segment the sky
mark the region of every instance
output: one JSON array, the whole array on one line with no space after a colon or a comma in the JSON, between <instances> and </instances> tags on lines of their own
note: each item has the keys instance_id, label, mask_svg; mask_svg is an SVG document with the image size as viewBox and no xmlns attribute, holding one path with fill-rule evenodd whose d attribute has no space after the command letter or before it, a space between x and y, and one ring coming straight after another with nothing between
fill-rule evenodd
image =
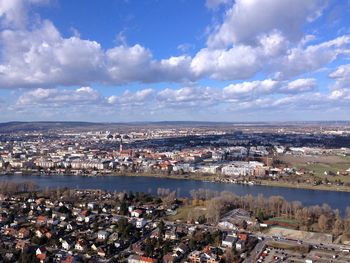
<instances>
[{"instance_id":1,"label":"sky","mask_svg":"<svg viewBox=\"0 0 350 263\"><path fill-rule=\"evenodd\" d=\"M350 1L324 0L184 0L173 1L140 0L0 0L0 122L15 121L82 121L105 122L162 121L225 121L229 122L350 120Z\"/></svg>"}]
</instances>

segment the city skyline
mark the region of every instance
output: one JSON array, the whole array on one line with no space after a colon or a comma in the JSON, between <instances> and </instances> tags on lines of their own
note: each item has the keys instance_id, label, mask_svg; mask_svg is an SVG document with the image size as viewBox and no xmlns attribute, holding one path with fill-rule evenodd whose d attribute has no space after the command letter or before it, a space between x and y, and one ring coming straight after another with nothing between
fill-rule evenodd
<instances>
[{"instance_id":1,"label":"city skyline","mask_svg":"<svg viewBox=\"0 0 350 263\"><path fill-rule=\"evenodd\" d=\"M350 55L350 19L345 16L350 10L350 2L312 0L308 1L296 0L273 1L269 0L241 0L173 1L104 1L103 5L95 1L21 0L12 1L0 0L0 54L0 122L15 121L79 121L102 122L165 121L224 121L228 122L257 121L293 121L350 120Z\"/></svg>"}]
</instances>

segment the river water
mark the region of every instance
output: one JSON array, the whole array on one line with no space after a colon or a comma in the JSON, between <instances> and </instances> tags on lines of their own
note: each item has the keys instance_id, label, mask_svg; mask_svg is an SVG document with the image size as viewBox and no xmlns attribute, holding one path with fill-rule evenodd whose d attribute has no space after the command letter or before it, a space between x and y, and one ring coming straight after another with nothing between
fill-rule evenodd
<instances>
[{"instance_id":1,"label":"river water","mask_svg":"<svg viewBox=\"0 0 350 263\"><path fill-rule=\"evenodd\" d=\"M176 179L149 177L115 176L92 177L74 176L31 176L9 175L7 176L0 176L0 181L8 180L14 182L32 181L42 188L49 187L67 187L79 189L102 189L112 191L124 191L143 192L156 194L158 188L166 188L178 191L178 196L189 197L191 190L203 188L221 192L222 191L229 191L239 195L251 194L255 196L262 194L266 197L274 195L279 195L290 201L300 201L304 206L328 204L334 209L339 209L343 215L347 207L350 207L350 192L323 191L319 190L300 189L268 186L252 185L244 185L221 183L216 183L191 180Z\"/></svg>"}]
</instances>

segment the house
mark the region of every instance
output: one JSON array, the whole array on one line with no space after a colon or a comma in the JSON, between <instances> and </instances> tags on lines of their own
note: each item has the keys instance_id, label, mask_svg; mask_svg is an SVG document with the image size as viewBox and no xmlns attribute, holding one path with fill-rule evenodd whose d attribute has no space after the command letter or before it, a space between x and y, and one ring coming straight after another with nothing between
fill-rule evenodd
<instances>
[{"instance_id":1,"label":"house","mask_svg":"<svg viewBox=\"0 0 350 263\"><path fill-rule=\"evenodd\" d=\"M160 232L158 228L154 230L153 230L150 236L151 239L155 238L158 239L159 238L161 233Z\"/></svg>"},{"instance_id":2,"label":"house","mask_svg":"<svg viewBox=\"0 0 350 263\"><path fill-rule=\"evenodd\" d=\"M247 241L248 239L248 234L246 233L239 233L238 238L239 236L239 239L243 241Z\"/></svg>"},{"instance_id":3,"label":"house","mask_svg":"<svg viewBox=\"0 0 350 263\"><path fill-rule=\"evenodd\" d=\"M136 222L136 228L142 228L147 224L147 220L146 220L142 218L140 220L139 218Z\"/></svg>"},{"instance_id":4,"label":"house","mask_svg":"<svg viewBox=\"0 0 350 263\"><path fill-rule=\"evenodd\" d=\"M96 215L89 215L85 217L84 221L87 223L94 221L96 217Z\"/></svg>"},{"instance_id":5,"label":"house","mask_svg":"<svg viewBox=\"0 0 350 263\"><path fill-rule=\"evenodd\" d=\"M133 217L137 217L137 218L141 217L142 213L143 215L143 210L137 209L135 211L134 209L131 213L132 218Z\"/></svg>"},{"instance_id":6,"label":"house","mask_svg":"<svg viewBox=\"0 0 350 263\"><path fill-rule=\"evenodd\" d=\"M61 243L63 249L68 251L69 250L73 248L74 246L74 242L73 240L65 239L66 240L62 240Z\"/></svg>"},{"instance_id":7,"label":"house","mask_svg":"<svg viewBox=\"0 0 350 263\"><path fill-rule=\"evenodd\" d=\"M75 249L82 252L86 250L87 246L87 242L83 239L79 239L76 243L75 245Z\"/></svg>"},{"instance_id":8,"label":"house","mask_svg":"<svg viewBox=\"0 0 350 263\"><path fill-rule=\"evenodd\" d=\"M188 257L190 263L198 263L196 262L205 263L217 263L220 261L215 257L217 256L211 255L211 253L202 252L198 251L192 251Z\"/></svg>"},{"instance_id":9,"label":"house","mask_svg":"<svg viewBox=\"0 0 350 263\"><path fill-rule=\"evenodd\" d=\"M242 240L238 240L236 244L236 250L239 251L244 250L245 246L245 242Z\"/></svg>"},{"instance_id":10,"label":"house","mask_svg":"<svg viewBox=\"0 0 350 263\"><path fill-rule=\"evenodd\" d=\"M238 228L235 226L236 225L228 221L221 221L220 223L219 221L218 227L222 229L226 229L235 230Z\"/></svg>"},{"instance_id":11,"label":"house","mask_svg":"<svg viewBox=\"0 0 350 263\"><path fill-rule=\"evenodd\" d=\"M100 230L97 235L97 238L100 240L106 240L108 238L109 234L107 231Z\"/></svg>"},{"instance_id":12,"label":"house","mask_svg":"<svg viewBox=\"0 0 350 263\"><path fill-rule=\"evenodd\" d=\"M176 234L174 230L167 230L165 233L165 239L171 240L175 240L177 238Z\"/></svg>"},{"instance_id":13,"label":"house","mask_svg":"<svg viewBox=\"0 0 350 263\"><path fill-rule=\"evenodd\" d=\"M78 223L79 222L84 222L85 220L85 216L83 215L78 215L76 219Z\"/></svg>"},{"instance_id":14,"label":"house","mask_svg":"<svg viewBox=\"0 0 350 263\"><path fill-rule=\"evenodd\" d=\"M20 229L17 234L18 238L23 239L28 238L30 234L30 231L27 229L23 227L21 228Z\"/></svg>"},{"instance_id":15,"label":"house","mask_svg":"<svg viewBox=\"0 0 350 263\"><path fill-rule=\"evenodd\" d=\"M222 241L222 246L225 247L232 248L235 243L237 240L238 239L233 236L229 235L223 240Z\"/></svg>"},{"instance_id":16,"label":"house","mask_svg":"<svg viewBox=\"0 0 350 263\"><path fill-rule=\"evenodd\" d=\"M142 244L138 243L136 243L132 245L132 248L133 252L139 255L144 255L144 252Z\"/></svg>"},{"instance_id":17,"label":"house","mask_svg":"<svg viewBox=\"0 0 350 263\"><path fill-rule=\"evenodd\" d=\"M76 224L73 222L71 222L67 224L66 227L67 230L70 231L74 230L76 228Z\"/></svg>"},{"instance_id":18,"label":"house","mask_svg":"<svg viewBox=\"0 0 350 263\"><path fill-rule=\"evenodd\" d=\"M46 254L40 254L36 255L36 256L40 263L44 263L46 260Z\"/></svg>"},{"instance_id":19,"label":"house","mask_svg":"<svg viewBox=\"0 0 350 263\"><path fill-rule=\"evenodd\" d=\"M157 260L149 257L140 256L136 255L130 255L128 258L128 263L157 263Z\"/></svg>"},{"instance_id":20,"label":"house","mask_svg":"<svg viewBox=\"0 0 350 263\"><path fill-rule=\"evenodd\" d=\"M47 223L47 218L48 217L44 216L41 215L37 217L36 223L39 225L46 225Z\"/></svg>"},{"instance_id":21,"label":"house","mask_svg":"<svg viewBox=\"0 0 350 263\"><path fill-rule=\"evenodd\" d=\"M44 228L39 228L41 229L37 229L35 232L35 235L39 238L41 238L45 236L49 239L50 237L51 239L52 235L50 231L48 229Z\"/></svg>"},{"instance_id":22,"label":"house","mask_svg":"<svg viewBox=\"0 0 350 263\"><path fill-rule=\"evenodd\" d=\"M11 236L15 236L16 234L16 230L13 228L7 227L6 229L5 227L4 234L4 235Z\"/></svg>"},{"instance_id":23,"label":"house","mask_svg":"<svg viewBox=\"0 0 350 263\"><path fill-rule=\"evenodd\" d=\"M46 250L47 251L45 246L42 246L36 249L36 255L41 254L46 254Z\"/></svg>"},{"instance_id":24,"label":"house","mask_svg":"<svg viewBox=\"0 0 350 263\"><path fill-rule=\"evenodd\" d=\"M45 262L46 258L46 247L42 246L38 248L37 247L36 254L37 259L41 262Z\"/></svg>"},{"instance_id":25,"label":"house","mask_svg":"<svg viewBox=\"0 0 350 263\"><path fill-rule=\"evenodd\" d=\"M101 257L105 257L106 255L106 251L105 250L107 249L100 247L97 249L97 254Z\"/></svg>"},{"instance_id":26,"label":"house","mask_svg":"<svg viewBox=\"0 0 350 263\"><path fill-rule=\"evenodd\" d=\"M95 202L89 202L87 206L89 208L87 209L94 210L98 208L98 206L96 202Z\"/></svg>"},{"instance_id":27,"label":"house","mask_svg":"<svg viewBox=\"0 0 350 263\"><path fill-rule=\"evenodd\" d=\"M182 254L188 253L186 252L189 250L187 246L183 243L182 243L174 249L175 252L179 252Z\"/></svg>"},{"instance_id":28,"label":"house","mask_svg":"<svg viewBox=\"0 0 350 263\"><path fill-rule=\"evenodd\" d=\"M18 240L16 244L16 247L14 247L18 250L21 250L22 251L29 247L30 244L29 241L22 240Z\"/></svg>"}]
</instances>

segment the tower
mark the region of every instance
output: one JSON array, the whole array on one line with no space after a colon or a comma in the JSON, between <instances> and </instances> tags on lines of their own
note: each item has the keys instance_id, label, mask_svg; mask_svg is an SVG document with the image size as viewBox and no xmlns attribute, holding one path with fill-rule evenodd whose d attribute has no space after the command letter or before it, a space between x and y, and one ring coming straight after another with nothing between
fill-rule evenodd
<instances>
[{"instance_id":1,"label":"tower","mask_svg":"<svg viewBox=\"0 0 350 263\"><path fill-rule=\"evenodd\" d=\"M121 138L120 143L119 152L121 153L123 151L123 147L122 140Z\"/></svg>"}]
</instances>

